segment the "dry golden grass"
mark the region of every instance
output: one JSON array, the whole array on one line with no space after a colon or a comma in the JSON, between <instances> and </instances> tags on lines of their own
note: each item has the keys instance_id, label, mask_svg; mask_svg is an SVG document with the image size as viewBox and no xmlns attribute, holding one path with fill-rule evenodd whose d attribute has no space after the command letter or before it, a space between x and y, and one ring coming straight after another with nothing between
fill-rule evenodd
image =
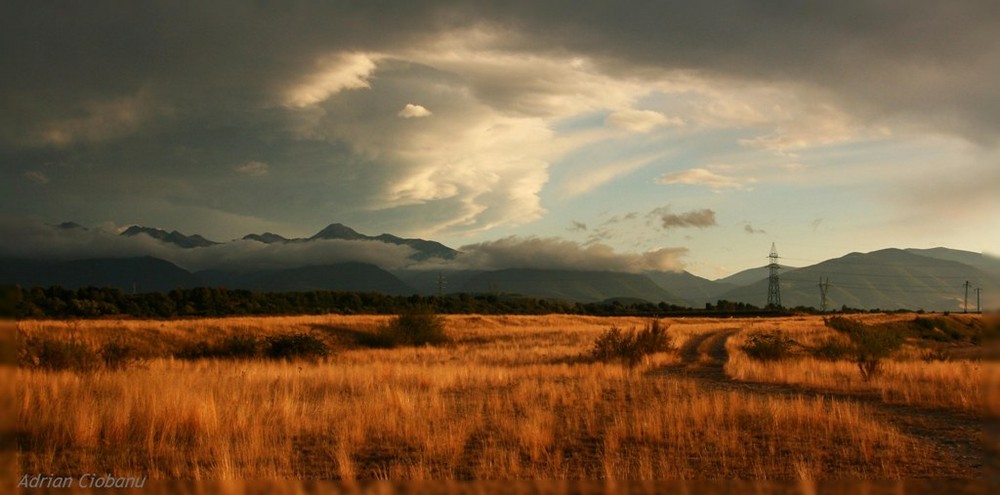
<instances>
[{"instance_id":1,"label":"dry golden grass","mask_svg":"<svg viewBox=\"0 0 1000 495\"><path fill-rule=\"evenodd\" d=\"M894 478L925 475L936 462L931 446L875 419L865 406L821 399L771 397L733 391L709 391L690 379L646 375L645 370L678 362L676 354L657 354L635 369L581 360L596 336L613 324L626 328L646 324L643 319L564 316L471 316L447 317L446 328L455 341L447 346L374 350L345 346L325 361L315 363L252 361L184 361L156 356L142 367L85 374L17 369L16 404L21 473L109 472L161 479L260 479L285 478L366 479L667 479L718 478ZM373 331L386 317L326 316L173 321L19 322L21 335L65 338L70 333L95 346L109 339L124 339L159 356L188 342L244 332L260 335L309 330L335 341L344 331ZM671 327L677 342L714 328L734 326L731 320L691 321Z\"/></svg>"},{"instance_id":2,"label":"dry golden grass","mask_svg":"<svg viewBox=\"0 0 1000 495\"><path fill-rule=\"evenodd\" d=\"M748 357L741 349L749 332L780 330L803 346L815 346L825 338L847 339L825 326L820 317L794 317L747 324L743 332L729 339L726 346L730 356L725 368L728 375L738 380L790 384L817 389L856 393L878 393L885 402L960 410L976 414L986 413L986 370L996 364L988 361L975 360L926 361L922 350L908 344L885 362L882 374L870 381L862 380L856 364L848 359L832 362L814 358L803 352L798 352L795 358L768 362L756 361ZM914 315L863 315L860 319L868 324L912 319Z\"/></svg>"}]
</instances>

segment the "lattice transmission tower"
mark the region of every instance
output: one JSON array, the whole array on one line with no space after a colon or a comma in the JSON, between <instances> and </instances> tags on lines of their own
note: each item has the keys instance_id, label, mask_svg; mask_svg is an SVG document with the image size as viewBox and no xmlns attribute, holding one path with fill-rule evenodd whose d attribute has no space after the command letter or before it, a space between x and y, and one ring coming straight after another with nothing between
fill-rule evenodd
<instances>
[{"instance_id":1,"label":"lattice transmission tower","mask_svg":"<svg viewBox=\"0 0 1000 495\"><path fill-rule=\"evenodd\" d=\"M772 243L771 251L768 257L769 261L768 267L769 269L769 278L768 291L767 308L782 308L781 302L779 272L780 266L778 262L779 257L776 250L774 243Z\"/></svg>"}]
</instances>

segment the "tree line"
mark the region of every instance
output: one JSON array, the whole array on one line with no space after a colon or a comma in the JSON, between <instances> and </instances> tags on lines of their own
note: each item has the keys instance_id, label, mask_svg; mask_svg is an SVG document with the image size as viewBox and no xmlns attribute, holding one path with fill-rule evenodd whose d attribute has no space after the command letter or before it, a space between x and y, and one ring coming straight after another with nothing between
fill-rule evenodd
<instances>
[{"instance_id":1,"label":"tree line","mask_svg":"<svg viewBox=\"0 0 1000 495\"><path fill-rule=\"evenodd\" d=\"M25 288L14 286L2 288L4 304L3 313L19 319L34 318L87 318L122 317L163 319L193 317L254 316L315 314L399 314L415 308L424 308L439 314L573 314L601 316L648 316L724 314L773 314L748 304L723 301L697 309L672 304L637 301L616 301L587 303L509 295L461 293L442 296L396 296L370 292L353 292L322 290L295 292L263 292L215 287L203 287L156 292L130 294L119 289L92 287L69 289L57 286Z\"/></svg>"}]
</instances>

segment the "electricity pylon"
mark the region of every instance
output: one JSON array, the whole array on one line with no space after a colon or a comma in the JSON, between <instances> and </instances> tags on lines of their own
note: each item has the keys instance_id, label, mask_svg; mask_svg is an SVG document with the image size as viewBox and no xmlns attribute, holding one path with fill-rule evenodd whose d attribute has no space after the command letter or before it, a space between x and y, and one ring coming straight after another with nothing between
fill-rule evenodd
<instances>
[{"instance_id":1,"label":"electricity pylon","mask_svg":"<svg viewBox=\"0 0 1000 495\"><path fill-rule=\"evenodd\" d=\"M769 273L768 295L767 304L767 308L777 309L782 307L780 293L780 282L778 272L780 266L778 262L779 257L774 242L769 255L769 265L768 263Z\"/></svg>"}]
</instances>

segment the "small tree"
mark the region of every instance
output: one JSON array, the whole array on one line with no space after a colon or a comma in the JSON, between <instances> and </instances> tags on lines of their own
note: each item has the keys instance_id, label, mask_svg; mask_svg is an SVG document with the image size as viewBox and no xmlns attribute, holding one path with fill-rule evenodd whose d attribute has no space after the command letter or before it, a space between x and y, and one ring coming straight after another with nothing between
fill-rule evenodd
<instances>
[{"instance_id":1,"label":"small tree","mask_svg":"<svg viewBox=\"0 0 1000 495\"><path fill-rule=\"evenodd\" d=\"M874 328L857 321L841 317L834 317L825 321L826 325L842 333L846 333L851 340L854 357L863 380L869 381L881 373L883 360L902 345L905 337L900 333L890 328Z\"/></svg>"}]
</instances>

